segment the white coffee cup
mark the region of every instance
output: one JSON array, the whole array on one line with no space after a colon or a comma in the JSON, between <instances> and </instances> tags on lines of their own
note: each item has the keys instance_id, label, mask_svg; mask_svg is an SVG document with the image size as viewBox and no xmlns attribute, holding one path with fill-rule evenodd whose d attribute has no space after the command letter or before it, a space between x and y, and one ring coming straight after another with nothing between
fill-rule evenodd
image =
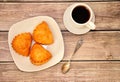
<instances>
[{"instance_id":1,"label":"white coffee cup","mask_svg":"<svg viewBox=\"0 0 120 82\"><path fill-rule=\"evenodd\" d=\"M96 28L96 27L93 21L93 19L94 17L95 19L94 14L92 10L87 4L81 3L77 3L75 4L74 4L67 8L64 14L64 18L63 19L64 23L68 30L76 34L81 34L82 34L89 31L91 28L92 30ZM75 8L77 8L78 7L83 7L89 12L89 16L86 22L82 23L76 21L72 15L73 12ZM75 30L79 29L77 30L82 29L83 30L84 27L86 31L81 31L83 32L79 33L79 31L76 31L76 33L75 32L74 30ZM78 11L81 13L81 12L84 13L82 11ZM74 29L73 29L73 27L76 28L78 29ZM71 29L70 27L71 25Z\"/></svg>"}]
</instances>

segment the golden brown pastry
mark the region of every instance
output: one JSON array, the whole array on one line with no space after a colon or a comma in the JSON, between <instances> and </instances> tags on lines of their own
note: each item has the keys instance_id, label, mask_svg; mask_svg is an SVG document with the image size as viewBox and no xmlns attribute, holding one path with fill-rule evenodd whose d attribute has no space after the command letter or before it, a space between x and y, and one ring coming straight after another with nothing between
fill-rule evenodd
<instances>
[{"instance_id":1,"label":"golden brown pastry","mask_svg":"<svg viewBox=\"0 0 120 82\"><path fill-rule=\"evenodd\" d=\"M30 59L32 63L32 64L37 65L41 65L47 62L51 59L52 56L50 52L42 47L40 44L36 43L32 46L32 48L30 52Z\"/></svg>"},{"instance_id":2,"label":"golden brown pastry","mask_svg":"<svg viewBox=\"0 0 120 82\"><path fill-rule=\"evenodd\" d=\"M15 51L21 55L26 56L28 56L30 51L31 43L32 41L32 37L30 33L20 33L22 34L17 34L19 35L15 36L12 42L12 46Z\"/></svg>"},{"instance_id":3,"label":"golden brown pastry","mask_svg":"<svg viewBox=\"0 0 120 82\"><path fill-rule=\"evenodd\" d=\"M33 33L33 37L34 41L38 42L36 43L47 44L52 44L53 42L53 37L52 33L49 28L48 24L44 21L38 25L37 26L34 30Z\"/></svg>"}]
</instances>

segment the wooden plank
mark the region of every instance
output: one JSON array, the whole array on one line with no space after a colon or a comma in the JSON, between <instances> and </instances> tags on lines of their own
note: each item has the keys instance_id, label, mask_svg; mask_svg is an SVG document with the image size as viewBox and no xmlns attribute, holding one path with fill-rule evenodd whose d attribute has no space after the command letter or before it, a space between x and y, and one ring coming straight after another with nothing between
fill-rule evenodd
<instances>
[{"instance_id":1,"label":"wooden plank","mask_svg":"<svg viewBox=\"0 0 120 82\"><path fill-rule=\"evenodd\" d=\"M70 56L72 53L75 47L77 40L80 40L78 39L83 38L84 42L84 43L80 49L78 51L73 58L73 60L120 60L120 49L119 51L120 47L120 31L92 31L94 32L90 32L84 35L80 35L80 36L72 34L68 32L63 32L62 34L64 39L65 45L65 55L63 60L66 60L70 58ZM8 48L8 43L6 42L0 42L0 48L2 47L4 49L0 49L0 57L0 61L13 61L11 57L10 52ZM0 32L0 41L7 41L7 32Z\"/></svg>"},{"instance_id":2,"label":"wooden plank","mask_svg":"<svg viewBox=\"0 0 120 82\"><path fill-rule=\"evenodd\" d=\"M0 32L0 61L7 61L5 60L9 61L12 60L12 57L11 57L8 45L8 32Z\"/></svg>"},{"instance_id":3,"label":"wooden plank","mask_svg":"<svg viewBox=\"0 0 120 82\"><path fill-rule=\"evenodd\" d=\"M106 62L73 62L71 66L71 70L66 74L62 74L61 71L61 67L63 64L64 63L60 63L54 66L49 68L42 71L35 72L29 73L19 71L15 65L15 64L11 63L13 64L0 64L0 82L17 82L15 81L20 82L39 82L37 81L42 82L119 82L120 80L120 62L110 62L112 63Z\"/></svg>"},{"instance_id":4,"label":"wooden plank","mask_svg":"<svg viewBox=\"0 0 120 82\"><path fill-rule=\"evenodd\" d=\"M82 46L73 58L73 59L78 60L105 60L109 59L114 60L120 59L120 53L119 48L120 50L120 44L119 46L120 42L119 33L120 33L119 31L115 32L116 31L107 32L109 31L104 31L99 32L90 32L84 35L79 36L68 33L64 33L63 35L64 37L65 47L66 47L65 49L66 53L65 51L65 55L64 59L68 59L72 53L75 47L77 41L81 38L83 38L84 42L84 44Z\"/></svg>"},{"instance_id":5,"label":"wooden plank","mask_svg":"<svg viewBox=\"0 0 120 82\"><path fill-rule=\"evenodd\" d=\"M50 1L48 2L61 2L59 1L63 2L70 1L74 2L72 1L77 2L82 2L80 1L85 2L90 1L88 2L97 1L120 1L118 0L56 0L58 1L54 0L0 0L1 1L8 2L12 1L10 2L19 2L17 1L22 2L32 2L30 1L35 2L44 2L42 1L46 2Z\"/></svg>"},{"instance_id":6,"label":"wooden plank","mask_svg":"<svg viewBox=\"0 0 120 82\"><path fill-rule=\"evenodd\" d=\"M63 21L63 14L66 8L70 5L76 2L70 2L62 3L64 2L58 3L54 2L52 3L0 3L0 30L4 31L5 30L9 30L10 26L15 23L24 19L36 16L45 15L53 17L58 23L61 29L62 30L66 30L65 28L62 19ZM95 23L97 27L96 30L120 30L120 4L119 4L120 2L88 2L90 3L86 2L84 3L86 3L91 6L91 7L94 11L96 16L96 21Z\"/></svg>"}]
</instances>

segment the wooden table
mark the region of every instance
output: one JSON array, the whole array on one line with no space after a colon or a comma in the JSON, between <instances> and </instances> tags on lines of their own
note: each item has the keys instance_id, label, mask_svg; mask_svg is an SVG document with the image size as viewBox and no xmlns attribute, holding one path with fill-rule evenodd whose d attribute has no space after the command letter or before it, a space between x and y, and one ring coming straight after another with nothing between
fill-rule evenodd
<instances>
[{"instance_id":1,"label":"wooden table","mask_svg":"<svg viewBox=\"0 0 120 82\"><path fill-rule=\"evenodd\" d=\"M4 1L0 0L0 82L9 82L7 81L14 82L45 82L120 82L120 4L119 0L114 1L110 0L44 0L7 0L9 1L4 0ZM8 41L8 32L11 25L15 23L24 19L36 16L42 16L40 15L45 15L53 17L58 23L62 32L63 38L64 38L65 48L65 54L63 60L58 64L45 70L36 72L28 73L20 71L16 66L12 58L8 47L8 43L3 41ZM75 35L67 31L63 23L63 14L66 8L73 3L86 3L91 6L91 7L94 11L96 16L96 21L95 23L97 27L95 30L82 35ZM74 49L76 42L79 38L83 38L84 39L84 43L82 46L73 58L72 60L72 64L71 69L67 74L62 74L61 71L61 67L63 63L69 59Z\"/></svg>"}]
</instances>

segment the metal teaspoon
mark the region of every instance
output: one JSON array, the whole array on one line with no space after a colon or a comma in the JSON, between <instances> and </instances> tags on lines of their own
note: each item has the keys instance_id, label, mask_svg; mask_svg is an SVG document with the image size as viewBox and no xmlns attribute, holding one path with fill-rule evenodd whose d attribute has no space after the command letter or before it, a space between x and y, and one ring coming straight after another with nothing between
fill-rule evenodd
<instances>
[{"instance_id":1,"label":"metal teaspoon","mask_svg":"<svg viewBox=\"0 0 120 82\"><path fill-rule=\"evenodd\" d=\"M75 49L73 53L68 61L69 62L64 63L61 69L62 70L62 74L63 72L64 74L68 72L70 69L71 60L73 56L78 50L81 46L83 42L84 41L80 39L80 41L79 39L76 45Z\"/></svg>"}]
</instances>

